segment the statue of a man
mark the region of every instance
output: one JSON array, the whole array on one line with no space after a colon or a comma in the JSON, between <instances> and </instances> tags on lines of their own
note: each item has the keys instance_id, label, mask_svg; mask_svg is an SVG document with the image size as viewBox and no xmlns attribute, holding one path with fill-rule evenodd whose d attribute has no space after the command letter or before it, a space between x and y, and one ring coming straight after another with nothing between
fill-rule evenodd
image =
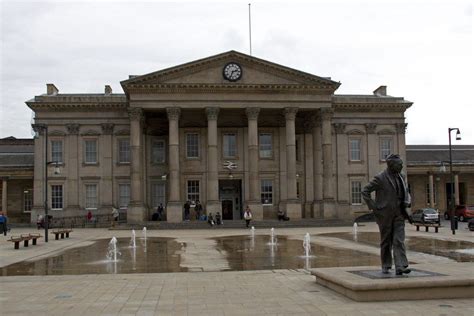
<instances>
[{"instance_id":1,"label":"statue of a man","mask_svg":"<svg viewBox=\"0 0 474 316\"><path fill-rule=\"evenodd\" d=\"M405 235L405 218L411 222L411 218L407 212L407 208L410 207L411 201L409 191L401 172L403 166L403 162L399 155L391 154L386 159L387 169L376 175L370 183L366 185L362 191L362 195L369 209L373 210L376 221L379 227L380 234L380 238L382 273L387 274L392 267L392 251L397 275L407 274L411 272L408 266L408 262L404 243ZM370 195L374 190L376 192L375 202Z\"/></svg>"}]
</instances>

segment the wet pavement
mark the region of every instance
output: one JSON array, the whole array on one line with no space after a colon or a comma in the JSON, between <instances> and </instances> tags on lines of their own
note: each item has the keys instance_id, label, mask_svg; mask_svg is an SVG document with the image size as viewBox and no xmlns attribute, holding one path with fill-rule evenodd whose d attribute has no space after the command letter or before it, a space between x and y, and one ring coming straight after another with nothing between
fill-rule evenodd
<instances>
[{"instance_id":1,"label":"wet pavement","mask_svg":"<svg viewBox=\"0 0 474 316\"><path fill-rule=\"evenodd\" d=\"M71 249L40 260L19 262L0 269L0 275L6 276L21 275L64 275L134 273L153 273L186 272L190 269L183 264L182 256L187 252L187 244L168 238L151 237L145 240L137 237L136 248L130 247L130 238L117 238L117 245L119 253L117 262L106 258L109 239L97 240L88 246ZM359 251L333 248L312 243L310 257L303 257L304 252L301 241L278 235L276 244L270 245L270 236L260 235L252 237L245 235L210 238L215 241L214 247L227 259L227 264L213 269L215 271L240 271L286 269L306 269L326 267L359 266L376 265L380 262L378 256L370 255ZM205 271L209 267L203 267L192 271Z\"/></svg>"},{"instance_id":2,"label":"wet pavement","mask_svg":"<svg viewBox=\"0 0 474 316\"><path fill-rule=\"evenodd\" d=\"M458 262L474 262L474 243L472 242L461 240L452 240L415 236L407 236L405 242L407 250L450 258ZM380 236L378 232L358 232L356 236L352 233L336 233L322 234L319 236L338 238L378 247L380 242Z\"/></svg>"}]
</instances>

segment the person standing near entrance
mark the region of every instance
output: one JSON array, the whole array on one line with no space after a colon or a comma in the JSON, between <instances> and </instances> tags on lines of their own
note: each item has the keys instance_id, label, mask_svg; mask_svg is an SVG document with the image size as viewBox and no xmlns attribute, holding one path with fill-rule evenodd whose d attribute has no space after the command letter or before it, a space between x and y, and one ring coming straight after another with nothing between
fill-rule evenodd
<instances>
[{"instance_id":1,"label":"person standing near entrance","mask_svg":"<svg viewBox=\"0 0 474 316\"><path fill-rule=\"evenodd\" d=\"M186 202L183 207L184 207L184 219L185 221L189 221L190 209L190 202L189 200L187 201Z\"/></svg>"},{"instance_id":2,"label":"person standing near entrance","mask_svg":"<svg viewBox=\"0 0 474 316\"><path fill-rule=\"evenodd\" d=\"M252 221L252 214L250 209L248 205L247 204L244 214L244 218L246 222L246 226L248 229L251 219Z\"/></svg>"},{"instance_id":3,"label":"person standing near entrance","mask_svg":"<svg viewBox=\"0 0 474 316\"><path fill-rule=\"evenodd\" d=\"M117 208L113 207L112 208L112 215L113 219L112 223L112 227L115 227L117 222L118 222L119 216L119 212Z\"/></svg>"},{"instance_id":4,"label":"person standing near entrance","mask_svg":"<svg viewBox=\"0 0 474 316\"><path fill-rule=\"evenodd\" d=\"M201 215L202 211L202 206L199 200L197 200L196 203L195 210L196 216L196 220L200 220Z\"/></svg>"},{"instance_id":5,"label":"person standing near entrance","mask_svg":"<svg viewBox=\"0 0 474 316\"><path fill-rule=\"evenodd\" d=\"M380 238L382 273L387 275L392 266L392 251L397 275L407 274L411 272L408 266L408 262L404 243L405 235L405 219L412 221L407 212L407 208L410 207L411 201L407 186L403 177L400 173L403 167L403 162L398 155L392 154L386 157L387 169L375 176L372 181L363 188L362 192L362 196L369 209L373 210L374 215L380 231ZM371 193L375 191L376 193L375 201L372 200Z\"/></svg>"},{"instance_id":6,"label":"person standing near entrance","mask_svg":"<svg viewBox=\"0 0 474 316\"><path fill-rule=\"evenodd\" d=\"M0 234L2 231L5 237L7 234L7 217L2 213L4 212L0 211Z\"/></svg>"}]
</instances>

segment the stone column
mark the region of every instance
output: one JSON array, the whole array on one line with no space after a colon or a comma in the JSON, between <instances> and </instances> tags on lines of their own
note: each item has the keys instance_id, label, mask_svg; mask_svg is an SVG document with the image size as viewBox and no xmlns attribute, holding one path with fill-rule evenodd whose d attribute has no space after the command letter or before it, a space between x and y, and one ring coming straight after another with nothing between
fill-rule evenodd
<instances>
[{"instance_id":1,"label":"stone column","mask_svg":"<svg viewBox=\"0 0 474 316\"><path fill-rule=\"evenodd\" d=\"M313 138L312 132L314 128L314 119L311 117L307 117L304 122L304 167L305 197L304 211L303 213L305 218L314 218L312 206L314 199L314 160L313 151L314 153L313 144Z\"/></svg>"},{"instance_id":2,"label":"stone column","mask_svg":"<svg viewBox=\"0 0 474 316\"><path fill-rule=\"evenodd\" d=\"M295 121L298 108L291 108L289 107L284 110L286 126L286 150L287 160L286 158L287 166L287 192L286 213L288 217L297 219L301 219L301 203L297 198L296 185L297 187L296 176L296 144Z\"/></svg>"},{"instance_id":3,"label":"stone column","mask_svg":"<svg viewBox=\"0 0 474 316\"><path fill-rule=\"evenodd\" d=\"M217 129L217 121L219 112L219 108L215 107L206 108L206 112L208 121L208 137L207 170L207 200L206 209L207 213L212 212L214 215L217 212L222 212L219 201L218 172L218 168Z\"/></svg>"},{"instance_id":4,"label":"stone column","mask_svg":"<svg viewBox=\"0 0 474 316\"><path fill-rule=\"evenodd\" d=\"M44 214L44 174L45 166L44 153L45 137L44 139L46 126L43 124L33 124L32 126L37 135L34 140L34 170L33 193L33 207L30 220L32 224L36 224L37 214Z\"/></svg>"},{"instance_id":5,"label":"stone column","mask_svg":"<svg viewBox=\"0 0 474 316\"><path fill-rule=\"evenodd\" d=\"M142 132L143 110L140 108L129 108L130 126L130 139L131 161L131 166L130 170L131 176L130 196L130 201L127 214L127 222L132 223L140 223L146 220L145 215L145 210L142 195L143 186L142 185L142 169L141 160L143 147L142 142Z\"/></svg>"},{"instance_id":6,"label":"stone column","mask_svg":"<svg viewBox=\"0 0 474 316\"><path fill-rule=\"evenodd\" d=\"M78 142L79 128L80 128L79 124L65 124L69 135L67 136L68 142L67 163L67 182L68 192L67 190L68 198L68 211L75 212L80 211L79 200L79 178L78 174L79 170L79 140Z\"/></svg>"},{"instance_id":7,"label":"stone column","mask_svg":"<svg viewBox=\"0 0 474 316\"><path fill-rule=\"evenodd\" d=\"M429 193L430 207L433 208L435 207L434 194L434 185L433 174L430 173L429 176Z\"/></svg>"},{"instance_id":8,"label":"stone column","mask_svg":"<svg viewBox=\"0 0 474 316\"><path fill-rule=\"evenodd\" d=\"M367 171L368 177L367 181L370 181L380 170L379 155L380 155L376 132L377 124L372 123L365 124L367 136L367 147L366 145L367 151Z\"/></svg>"},{"instance_id":9,"label":"stone column","mask_svg":"<svg viewBox=\"0 0 474 316\"><path fill-rule=\"evenodd\" d=\"M321 120L320 116L314 115L313 118L314 122L313 135L313 159L314 189L313 214L315 218L322 218L323 216L322 212L323 190L323 177L322 150L321 127Z\"/></svg>"},{"instance_id":10,"label":"stone column","mask_svg":"<svg viewBox=\"0 0 474 316\"><path fill-rule=\"evenodd\" d=\"M350 184L349 181L349 168L348 163L349 155L348 136L346 133L346 123L336 123L333 124L336 135L336 140L335 145L336 151L336 155L335 159L336 163L336 191L334 195L337 205L336 214L338 218L346 218L350 216L350 193L349 188Z\"/></svg>"},{"instance_id":11,"label":"stone column","mask_svg":"<svg viewBox=\"0 0 474 316\"><path fill-rule=\"evenodd\" d=\"M459 177L458 173L454 173L454 186L455 202L455 206L460 205L459 185Z\"/></svg>"},{"instance_id":12,"label":"stone column","mask_svg":"<svg viewBox=\"0 0 474 316\"><path fill-rule=\"evenodd\" d=\"M323 163L323 218L332 218L336 217L335 203L334 199L333 180L333 168L332 145L331 120L333 114L333 110L328 108L321 109L322 127L322 141Z\"/></svg>"},{"instance_id":13,"label":"stone column","mask_svg":"<svg viewBox=\"0 0 474 316\"><path fill-rule=\"evenodd\" d=\"M180 196L180 181L179 148L179 118L181 113L181 109L177 107L170 108L166 108L169 122L169 142L168 140L169 148L169 198L166 209L168 222L181 222L183 219L183 214Z\"/></svg>"},{"instance_id":14,"label":"stone column","mask_svg":"<svg viewBox=\"0 0 474 316\"><path fill-rule=\"evenodd\" d=\"M5 176L2 180L2 210L4 215L7 215L7 205L8 207L7 200L8 188L7 186L8 180Z\"/></svg>"},{"instance_id":15,"label":"stone column","mask_svg":"<svg viewBox=\"0 0 474 316\"><path fill-rule=\"evenodd\" d=\"M103 157L102 164L103 162L102 173L100 191L100 202L101 208L110 213L112 209L114 203L113 198L113 160L113 136L114 124L110 123L101 123L102 131L102 148L105 148L102 155Z\"/></svg>"},{"instance_id":16,"label":"stone column","mask_svg":"<svg viewBox=\"0 0 474 316\"><path fill-rule=\"evenodd\" d=\"M398 153L404 162L404 166L405 172L404 170L405 174L407 169L406 152L405 135L406 133L407 123L397 123L396 125L395 123L397 134Z\"/></svg>"},{"instance_id":17,"label":"stone column","mask_svg":"<svg viewBox=\"0 0 474 316\"><path fill-rule=\"evenodd\" d=\"M248 155L249 159L248 163L249 167L249 186L248 190L249 194L249 199L246 203L252 211L253 219L258 220L263 220L263 210L260 198L259 160L258 137L258 116L261 108L246 108L246 113L248 120Z\"/></svg>"}]
</instances>

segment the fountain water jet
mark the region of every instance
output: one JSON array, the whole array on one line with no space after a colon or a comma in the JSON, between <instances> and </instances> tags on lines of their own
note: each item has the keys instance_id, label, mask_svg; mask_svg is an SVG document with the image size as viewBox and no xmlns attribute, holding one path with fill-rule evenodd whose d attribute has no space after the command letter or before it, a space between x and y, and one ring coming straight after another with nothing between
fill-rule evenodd
<instances>
[{"instance_id":1,"label":"fountain water jet","mask_svg":"<svg viewBox=\"0 0 474 316\"><path fill-rule=\"evenodd\" d=\"M107 255L106 256L109 261L115 262L119 261L117 259L117 255L121 255L117 248L117 240L115 236L114 236L109 243Z\"/></svg>"},{"instance_id":2,"label":"fountain water jet","mask_svg":"<svg viewBox=\"0 0 474 316\"><path fill-rule=\"evenodd\" d=\"M303 247L305 251L305 255L304 256L305 258L309 258L310 256L311 249L310 238L310 234L308 233L306 233L304 237L303 243Z\"/></svg>"},{"instance_id":3,"label":"fountain water jet","mask_svg":"<svg viewBox=\"0 0 474 316\"><path fill-rule=\"evenodd\" d=\"M271 239L269 245L276 245L276 239L275 235L274 228L271 228Z\"/></svg>"},{"instance_id":4,"label":"fountain water jet","mask_svg":"<svg viewBox=\"0 0 474 316\"><path fill-rule=\"evenodd\" d=\"M136 234L134 229L132 229L132 236L130 242L130 247L132 248L136 248Z\"/></svg>"},{"instance_id":5,"label":"fountain water jet","mask_svg":"<svg viewBox=\"0 0 474 316\"><path fill-rule=\"evenodd\" d=\"M254 238L255 236L255 229L253 225L251 228L251 238Z\"/></svg>"},{"instance_id":6,"label":"fountain water jet","mask_svg":"<svg viewBox=\"0 0 474 316\"><path fill-rule=\"evenodd\" d=\"M146 242L147 236L147 229L145 226L142 230L142 233L143 237L145 240Z\"/></svg>"},{"instance_id":7,"label":"fountain water jet","mask_svg":"<svg viewBox=\"0 0 474 316\"><path fill-rule=\"evenodd\" d=\"M358 235L357 237L358 233L358 226L357 222L354 222L353 227L353 237L354 241L356 241L357 243Z\"/></svg>"}]
</instances>

